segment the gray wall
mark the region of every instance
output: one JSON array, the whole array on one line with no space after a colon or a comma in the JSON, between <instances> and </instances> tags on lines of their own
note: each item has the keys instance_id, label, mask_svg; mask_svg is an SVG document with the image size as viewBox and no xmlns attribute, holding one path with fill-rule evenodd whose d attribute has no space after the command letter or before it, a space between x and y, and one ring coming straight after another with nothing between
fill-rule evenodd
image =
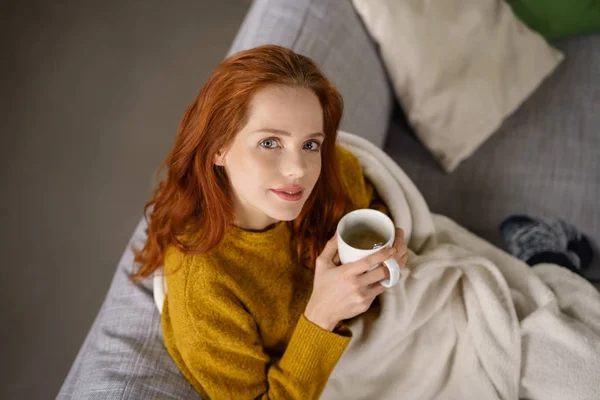
<instances>
[{"instance_id":1,"label":"gray wall","mask_svg":"<svg viewBox=\"0 0 600 400\"><path fill-rule=\"evenodd\" d=\"M250 3L246 0L115 1L84 2L69 0L57 2L5 2L1 7L2 81L1 211L1 247L3 258L0 279L0 342L2 357L0 399L43 399L54 398L101 304L119 258L151 192L154 171L165 156L173 140L179 118L210 72L225 55Z\"/></svg>"}]
</instances>

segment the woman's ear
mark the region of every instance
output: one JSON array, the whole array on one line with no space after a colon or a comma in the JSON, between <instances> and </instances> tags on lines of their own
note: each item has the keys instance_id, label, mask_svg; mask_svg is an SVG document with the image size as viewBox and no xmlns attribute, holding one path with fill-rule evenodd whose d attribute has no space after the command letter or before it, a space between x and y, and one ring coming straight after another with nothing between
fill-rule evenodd
<instances>
[{"instance_id":1,"label":"woman's ear","mask_svg":"<svg viewBox=\"0 0 600 400\"><path fill-rule=\"evenodd\" d=\"M222 151L218 151L214 158L214 164L218 166L224 166L225 157L225 153Z\"/></svg>"}]
</instances>

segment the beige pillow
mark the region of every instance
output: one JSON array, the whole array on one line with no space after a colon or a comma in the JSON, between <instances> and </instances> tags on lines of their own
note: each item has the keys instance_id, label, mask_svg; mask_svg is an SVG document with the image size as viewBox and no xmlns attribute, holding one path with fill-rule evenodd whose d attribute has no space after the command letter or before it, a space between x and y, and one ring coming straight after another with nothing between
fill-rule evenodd
<instances>
[{"instance_id":1,"label":"beige pillow","mask_svg":"<svg viewBox=\"0 0 600 400\"><path fill-rule=\"evenodd\" d=\"M433 154L447 172L452 172L461 161L469 157L536 88L546 76L552 72L563 58L563 54L548 45L542 37L529 29L516 18L504 0L352 0L372 37L379 43L381 55L393 83L397 97L417 135Z\"/></svg>"}]
</instances>

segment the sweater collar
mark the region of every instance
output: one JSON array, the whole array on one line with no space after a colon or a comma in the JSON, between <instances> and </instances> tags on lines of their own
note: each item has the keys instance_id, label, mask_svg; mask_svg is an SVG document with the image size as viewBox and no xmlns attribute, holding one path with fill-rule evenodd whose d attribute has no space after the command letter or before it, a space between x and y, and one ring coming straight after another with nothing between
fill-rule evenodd
<instances>
[{"instance_id":1,"label":"sweater collar","mask_svg":"<svg viewBox=\"0 0 600 400\"><path fill-rule=\"evenodd\" d=\"M236 226L233 226L227 231L226 236L233 241L241 241L243 242L261 246L277 244L283 241L287 241L287 225L285 221L280 221L270 228L262 231L251 231L240 228Z\"/></svg>"}]
</instances>

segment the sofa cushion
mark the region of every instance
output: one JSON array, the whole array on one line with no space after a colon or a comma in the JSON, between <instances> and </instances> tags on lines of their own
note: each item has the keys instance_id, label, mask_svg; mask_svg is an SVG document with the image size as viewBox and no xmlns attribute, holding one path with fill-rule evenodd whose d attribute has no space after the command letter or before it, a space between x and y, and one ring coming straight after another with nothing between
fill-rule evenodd
<instances>
[{"instance_id":1,"label":"sofa cushion","mask_svg":"<svg viewBox=\"0 0 600 400\"><path fill-rule=\"evenodd\" d=\"M425 3L421 0L381 0L377 1L353 0L368 29L379 45L382 58L392 81L396 95L417 135L446 171L452 172L460 162L467 158L498 129L504 119L520 106L523 102L556 67L562 59L562 54L553 48L538 34L530 30L516 17L504 0L449 0Z\"/></svg>"},{"instance_id":2,"label":"sofa cushion","mask_svg":"<svg viewBox=\"0 0 600 400\"><path fill-rule=\"evenodd\" d=\"M598 244L600 238L600 111L600 35L572 37L555 44L566 54L565 60L557 70L517 112L505 121L502 127L470 158L462 163L451 176L440 171L425 149L410 131L400 110L396 110L390 129L386 149L419 187L433 212L444 214L493 243L502 247L498 227L502 219L513 213L525 213L560 217L574 224ZM587 273L588 277L600 279L600 255L597 251L593 267Z\"/></svg>"}]
</instances>

